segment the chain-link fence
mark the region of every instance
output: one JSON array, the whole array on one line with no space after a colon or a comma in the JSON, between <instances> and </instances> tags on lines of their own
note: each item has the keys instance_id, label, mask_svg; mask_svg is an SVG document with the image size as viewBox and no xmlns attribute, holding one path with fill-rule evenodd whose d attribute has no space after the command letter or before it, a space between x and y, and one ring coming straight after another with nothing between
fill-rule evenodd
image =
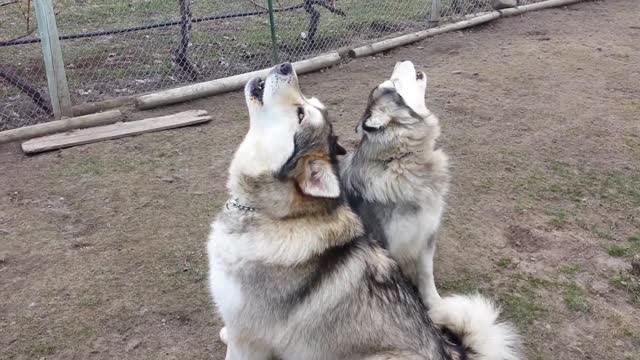
<instances>
[{"instance_id":1,"label":"chain-link fence","mask_svg":"<svg viewBox=\"0 0 640 360\"><path fill-rule=\"evenodd\" d=\"M267 0L53 0L72 105L76 105L173 87L182 84L215 79L271 66L275 56L280 61L296 61L345 46L352 46L400 32L424 29L438 24L434 20L449 22L466 15L491 10L490 0L438 0L435 8L430 0L272 0L276 48L274 53ZM42 53L36 29L32 0L0 0L0 131L52 119ZM520 0L521 5L536 0ZM439 17L431 12L439 7Z\"/></svg>"}]
</instances>

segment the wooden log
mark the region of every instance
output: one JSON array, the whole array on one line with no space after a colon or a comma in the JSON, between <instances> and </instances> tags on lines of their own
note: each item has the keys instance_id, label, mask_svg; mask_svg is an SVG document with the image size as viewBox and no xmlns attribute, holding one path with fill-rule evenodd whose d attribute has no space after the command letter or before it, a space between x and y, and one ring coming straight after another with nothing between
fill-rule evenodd
<instances>
[{"instance_id":1,"label":"wooden log","mask_svg":"<svg viewBox=\"0 0 640 360\"><path fill-rule=\"evenodd\" d=\"M526 5L500 10L502 17L505 17L519 15L528 12L541 10L556 7L565 6L577 3L584 0L548 0L542 2Z\"/></svg>"},{"instance_id":2,"label":"wooden log","mask_svg":"<svg viewBox=\"0 0 640 360\"><path fill-rule=\"evenodd\" d=\"M378 42L364 46L352 49L349 53L350 58L357 58L367 56L394 48L400 46L406 45L439 34L451 31L459 30L476 25L491 21L500 17L500 13L496 11L458 22L437 27L430 29L417 32Z\"/></svg>"},{"instance_id":3,"label":"wooden log","mask_svg":"<svg viewBox=\"0 0 640 360\"><path fill-rule=\"evenodd\" d=\"M136 135L206 122L212 120L205 110L192 110L171 115L135 121L118 123L111 125L97 127L86 129L74 130L70 132L52 135L27 141L22 144L22 148L25 153L35 153L75 146L106 140L114 139Z\"/></svg>"},{"instance_id":4,"label":"wooden log","mask_svg":"<svg viewBox=\"0 0 640 360\"><path fill-rule=\"evenodd\" d=\"M271 69L269 68L206 82L194 84L141 96L136 99L136 106L140 109L146 109L188 101L203 97L214 95L239 89L243 87L248 81L256 77L265 77ZM292 65L298 74L302 74L314 71L334 65L340 62L340 55L336 52L331 52L312 58L293 63Z\"/></svg>"},{"instance_id":5,"label":"wooden log","mask_svg":"<svg viewBox=\"0 0 640 360\"><path fill-rule=\"evenodd\" d=\"M72 107L74 116L80 116L104 111L119 107L133 104L135 101L135 96L124 96L97 102L90 102L77 105Z\"/></svg>"},{"instance_id":6,"label":"wooden log","mask_svg":"<svg viewBox=\"0 0 640 360\"><path fill-rule=\"evenodd\" d=\"M75 129L110 124L114 123L123 119L123 114L118 110L82 116L61 120L54 121L0 132L0 144L21 140L29 139L37 137L70 130Z\"/></svg>"}]
</instances>

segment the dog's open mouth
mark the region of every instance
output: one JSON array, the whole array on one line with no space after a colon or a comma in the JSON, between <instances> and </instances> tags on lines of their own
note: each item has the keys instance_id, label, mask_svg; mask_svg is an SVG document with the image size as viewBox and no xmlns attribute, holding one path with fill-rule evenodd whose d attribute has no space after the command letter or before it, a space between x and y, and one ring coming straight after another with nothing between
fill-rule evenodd
<instances>
[{"instance_id":1,"label":"dog's open mouth","mask_svg":"<svg viewBox=\"0 0 640 360\"><path fill-rule=\"evenodd\" d=\"M250 90L251 96L258 100L261 104L263 103L263 99L265 87L265 81L260 78L256 78L251 81L251 86Z\"/></svg>"}]
</instances>

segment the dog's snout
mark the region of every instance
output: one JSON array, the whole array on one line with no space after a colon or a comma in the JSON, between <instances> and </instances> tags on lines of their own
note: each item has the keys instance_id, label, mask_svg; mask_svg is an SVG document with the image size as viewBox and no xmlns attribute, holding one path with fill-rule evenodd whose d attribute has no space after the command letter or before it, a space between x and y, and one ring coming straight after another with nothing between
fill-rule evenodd
<instances>
[{"instance_id":1,"label":"dog's snout","mask_svg":"<svg viewBox=\"0 0 640 360\"><path fill-rule=\"evenodd\" d=\"M284 63L277 66L277 68L278 73L279 73L286 76L292 73L293 69L292 65L289 63Z\"/></svg>"}]
</instances>

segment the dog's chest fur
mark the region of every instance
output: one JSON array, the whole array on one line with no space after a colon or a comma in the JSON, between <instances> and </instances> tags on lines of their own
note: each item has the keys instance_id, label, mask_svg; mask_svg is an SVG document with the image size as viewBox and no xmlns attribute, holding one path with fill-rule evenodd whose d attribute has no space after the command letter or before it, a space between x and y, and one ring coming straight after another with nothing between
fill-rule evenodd
<instances>
[{"instance_id":1,"label":"dog's chest fur","mask_svg":"<svg viewBox=\"0 0 640 360\"><path fill-rule=\"evenodd\" d=\"M345 185L350 203L361 217L366 229L381 241L396 257L415 256L416 247L421 247L437 231L445 205L444 199L448 189L449 175L446 155L440 149L427 154L419 153L402 158L389 161L373 161L360 158L357 153L348 156L341 166ZM379 234L383 231L384 237Z\"/></svg>"}]
</instances>

